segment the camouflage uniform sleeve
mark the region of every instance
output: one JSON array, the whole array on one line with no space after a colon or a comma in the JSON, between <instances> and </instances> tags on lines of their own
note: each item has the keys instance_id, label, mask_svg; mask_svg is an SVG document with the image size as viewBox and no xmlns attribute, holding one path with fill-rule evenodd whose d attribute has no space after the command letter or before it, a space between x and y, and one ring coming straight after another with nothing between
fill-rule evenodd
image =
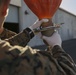
<instances>
[{"instance_id":1,"label":"camouflage uniform sleeve","mask_svg":"<svg viewBox=\"0 0 76 75\"><path fill-rule=\"evenodd\" d=\"M3 40L7 39L15 35L16 35L16 33L5 28L4 28L3 32L0 34L0 38Z\"/></svg>"},{"instance_id":2,"label":"camouflage uniform sleeve","mask_svg":"<svg viewBox=\"0 0 76 75\"><path fill-rule=\"evenodd\" d=\"M76 69L75 64L69 55L63 50L58 46L55 46L52 50L52 54L48 51L42 51L33 49L28 46L25 47L25 48L18 46L12 46L14 47L10 46L10 44L9 43L4 41L0 41L0 75L3 75L3 73L7 73L4 75L76 75ZM8 73L10 74L7 74Z\"/></svg>"},{"instance_id":3,"label":"camouflage uniform sleeve","mask_svg":"<svg viewBox=\"0 0 76 75\"><path fill-rule=\"evenodd\" d=\"M23 31L16 35L6 40L13 46L16 45L23 46L23 47L27 45L27 44L30 40L31 39L34 37L34 34L30 28L27 28L23 30Z\"/></svg>"},{"instance_id":4,"label":"camouflage uniform sleeve","mask_svg":"<svg viewBox=\"0 0 76 75\"><path fill-rule=\"evenodd\" d=\"M58 46L55 46L52 50L52 55L57 61L57 65L58 69L62 72L63 75L76 75L76 65L70 55L66 53L63 49ZM59 74L58 73L58 75L59 75Z\"/></svg>"}]
</instances>

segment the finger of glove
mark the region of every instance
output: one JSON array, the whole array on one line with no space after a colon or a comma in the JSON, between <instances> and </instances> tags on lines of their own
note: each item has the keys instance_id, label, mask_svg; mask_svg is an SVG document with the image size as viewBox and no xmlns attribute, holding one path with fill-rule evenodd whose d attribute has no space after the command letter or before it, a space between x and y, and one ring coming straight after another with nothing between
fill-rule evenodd
<instances>
[{"instance_id":1,"label":"finger of glove","mask_svg":"<svg viewBox=\"0 0 76 75\"><path fill-rule=\"evenodd\" d=\"M34 29L38 27L40 27L40 25L44 22L48 22L50 20L46 19L41 19L43 20L38 20L31 26L33 30Z\"/></svg>"},{"instance_id":2,"label":"finger of glove","mask_svg":"<svg viewBox=\"0 0 76 75\"><path fill-rule=\"evenodd\" d=\"M43 23L44 22L48 22L50 20L46 19L40 19L42 20L38 20L33 24L39 25Z\"/></svg>"},{"instance_id":3,"label":"finger of glove","mask_svg":"<svg viewBox=\"0 0 76 75\"><path fill-rule=\"evenodd\" d=\"M48 22L50 20L46 19L42 19L41 22Z\"/></svg>"}]
</instances>

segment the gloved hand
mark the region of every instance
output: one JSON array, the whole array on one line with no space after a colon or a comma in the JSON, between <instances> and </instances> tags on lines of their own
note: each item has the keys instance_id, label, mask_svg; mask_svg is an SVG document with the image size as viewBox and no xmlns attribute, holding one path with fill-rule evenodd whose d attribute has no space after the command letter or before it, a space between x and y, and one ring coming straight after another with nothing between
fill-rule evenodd
<instances>
[{"instance_id":1,"label":"gloved hand","mask_svg":"<svg viewBox=\"0 0 76 75\"><path fill-rule=\"evenodd\" d=\"M60 36L57 31L55 31L52 36L49 37L45 36L40 37L47 42L49 46L54 47L55 45L59 45L61 48L62 41Z\"/></svg>"},{"instance_id":2,"label":"gloved hand","mask_svg":"<svg viewBox=\"0 0 76 75\"><path fill-rule=\"evenodd\" d=\"M37 20L34 24L29 27L34 33L33 29L40 27L40 25L44 22L48 22L50 20L46 19L41 19L43 20Z\"/></svg>"}]
</instances>

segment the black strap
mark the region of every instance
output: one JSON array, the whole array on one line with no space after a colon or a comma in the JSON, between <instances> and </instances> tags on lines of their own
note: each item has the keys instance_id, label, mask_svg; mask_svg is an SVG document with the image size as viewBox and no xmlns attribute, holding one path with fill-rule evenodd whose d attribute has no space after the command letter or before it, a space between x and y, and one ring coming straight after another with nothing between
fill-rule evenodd
<instances>
[{"instance_id":1,"label":"black strap","mask_svg":"<svg viewBox=\"0 0 76 75\"><path fill-rule=\"evenodd\" d=\"M33 36L34 38L34 33L33 32L30 28L26 28L25 31L27 31L29 34L32 40Z\"/></svg>"}]
</instances>

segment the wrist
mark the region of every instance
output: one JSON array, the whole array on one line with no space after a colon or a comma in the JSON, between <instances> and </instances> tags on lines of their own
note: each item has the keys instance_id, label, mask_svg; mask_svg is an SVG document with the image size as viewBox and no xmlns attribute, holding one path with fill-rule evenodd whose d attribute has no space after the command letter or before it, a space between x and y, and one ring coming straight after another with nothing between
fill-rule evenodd
<instances>
[{"instance_id":1,"label":"wrist","mask_svg":"<svg viewBox=\"0 0 76 75\"><path fill-rule=\"evenodd\" d=\"M52 45L52 47L57 46L61 47L61 44L56 44Z\"/></svg>"},{"instance_id":2,"label":"wrist","mask_svg":"<svg viewBox=\"0 0 76 75\"><path fill-rule=\"evenodd\" d=\"M62 49L63 48L58 45L55 45L52 49L52 55L55 56L56 54L56 58L61 52L64 52L64 50Z\"/></svg>"},{"instance_id":3,"label":"wrist","mask_svg":"<svg viewBox=\"0 0 76 75\"><path fill-rule=\"evenodd\" d=\"M23 31L26 32L27 32L32 40L33 36L34 38L34 33L30 28L27 28Z\"/></svg>"}]
</instances>

